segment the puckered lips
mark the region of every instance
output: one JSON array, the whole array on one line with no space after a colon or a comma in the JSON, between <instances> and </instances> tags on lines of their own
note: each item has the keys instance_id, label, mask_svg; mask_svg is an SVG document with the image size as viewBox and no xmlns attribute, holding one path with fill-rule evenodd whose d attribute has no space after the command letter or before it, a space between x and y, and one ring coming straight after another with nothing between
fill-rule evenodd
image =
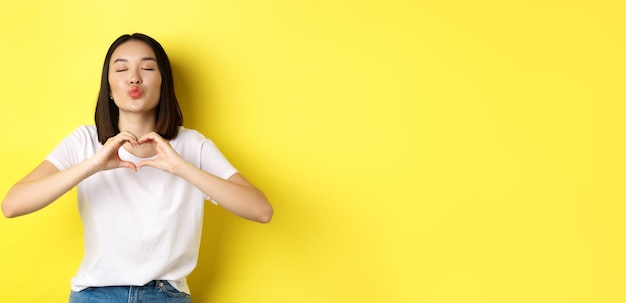
<instances>
[{"instance_id":1,"label":"puckered lips","mask_svg":"<svg viewBox=\"0 0 626 303\"><path fill-rule=\"evenodd\" d=\"M132 99L136 99L141 98L141 97L143 94L143 90L138 86L133 86L129 89L128 94Z\"/></svg>"}]
</instances>

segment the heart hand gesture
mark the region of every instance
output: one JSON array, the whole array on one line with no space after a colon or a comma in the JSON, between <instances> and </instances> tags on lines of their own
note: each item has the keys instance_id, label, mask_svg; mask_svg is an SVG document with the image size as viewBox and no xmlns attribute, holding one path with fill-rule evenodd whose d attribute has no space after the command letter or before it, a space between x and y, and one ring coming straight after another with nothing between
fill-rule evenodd
<instances>
[{"instance_id":1,"label":"heart hand gesture","mask_svg":"<svg viewBox=\"0 0 626 303\"><path fill-rule=\"evenodd\" d=\"M156 152L156 158L151 160L144 160L137 165L137 169L146 166L154 167L169 173L175 174L176 169L185 163L185 162L175 150L171 146L168 141L162 138L161 136L154 132L150 132L140 138L137 142L139 144L145 144L143 143L151 144Z\"/></svg>"},{"instance_id":2,"label":"heart hand gesture","mask_svg":"<svg viewBox=\"0 0 626 303\"><path fill-rule=\"evenodd\" d=\"M134 146L139 144L136 136L129 132L120 132L119 134L108 139L100 150L97 151L91 159L95 165L97 171L107 170L124 167L137 171L138 168L131 162L120 159L118 152L119 148L127 142Z\"/></svg>"}]
</instances>

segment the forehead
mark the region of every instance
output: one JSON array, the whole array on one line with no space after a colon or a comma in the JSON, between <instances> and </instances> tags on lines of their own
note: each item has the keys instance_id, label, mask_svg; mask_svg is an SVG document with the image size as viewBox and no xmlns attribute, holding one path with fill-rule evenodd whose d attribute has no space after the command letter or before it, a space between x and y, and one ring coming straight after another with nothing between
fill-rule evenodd
<instances>
[{"instance_id":1,"label":"forehead","mask_svg":"<svg viewBox=\"0 0 626 303\"><path fill-rule=\"evenodd\" d=\"M113 53L111 57L111 62L115 62L116 59L135 60L141 60L147 58L151 58L156 59L155 53L149 45L144 42L135 40L130 40L118 46Z\"/></svg>"}]
</instances>

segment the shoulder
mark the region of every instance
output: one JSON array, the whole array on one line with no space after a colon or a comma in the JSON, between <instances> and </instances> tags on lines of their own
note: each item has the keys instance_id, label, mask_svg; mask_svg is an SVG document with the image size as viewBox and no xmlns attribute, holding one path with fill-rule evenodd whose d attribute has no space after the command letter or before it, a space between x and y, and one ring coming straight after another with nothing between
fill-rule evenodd
<instances>
[{"instance_id":1,"label":"shoulder","mask_svg":"<svg viewBox=\"0 0 626 303\"><path fill-rule=\"evenodd\" d=\"M46 159L55 165L60 170L68 168L91 156L101 146L97 139L97 134L95 126L80 126L64 138L51 152Z\"/></svg>"},{"instance_id":2,"label":"shoulder","mask_svg":"<svg viewBox=\"0 0 626 303\"><path fill-rule=\"evenodd\" d=\"M96 126L94 125L82 125L75 129L70 135L70 136L75 138L76 139L81 142L98 142L98 138Z\"/></svg>"},{"instance_id":3,"label":"shoulder","mask_svg":"<svg viewBox=\"0 0 626 303\"><path fill-rule=\"evenodd\" d=\"M196 130L192 129L188 129L181 126L177 136L173 140L169 140L171 145L183 158L199 167L201 166L203 150L206 150L206 145L211 146L212 141L206 138L203 134Z\"/></svg>"},{"instance_id":4,"label":"shoulder","mask_svg":"<svg viewBox=\"0 0 626 303\"><path fill-rule=\"evenodd\" d=\"M178 134L175 139L170 141L170 143L176 150L181 151L185 150L192 151L205 151L205 152L218 149L213 141L200 132L196 130L192 129L188 129L181 126Z\"/></svg>"},{"instance_id":5,"label":"shoulder","mask_svg":"<svg viewBox=\"0 0 626 303\"><path fill-rule=\"evenodd\" d=\"M181 144L185 144L202 143L208 140L210 140L197 130L185 128L181 126L179 129L177 137L171 141L173 144L177 143Z\"/></svg>"},{"instance_id":6,"label":"shoulder","mask_svg":"<svg viewBox=\"0 0 626 303\"><path fill-rule=\"evenodd\" d=\"M74 131L91 137L93 136L97 136L97 130L95 125L81 125Z\"/></svg>"}]
</instances>

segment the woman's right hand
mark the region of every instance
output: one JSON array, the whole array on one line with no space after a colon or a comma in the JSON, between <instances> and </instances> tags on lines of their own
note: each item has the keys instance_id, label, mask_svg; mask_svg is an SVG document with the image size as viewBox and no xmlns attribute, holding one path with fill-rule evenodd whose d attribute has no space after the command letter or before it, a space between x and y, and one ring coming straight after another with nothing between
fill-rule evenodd
<instances>
[{"instance_id":1,"label":"woman's right hand","mask_svg":"<svg viewBox=\"0 0 626 303\"><path fill-rule=\"evenodd\" d=\"M137 171L137 167L131 162L121 160L118 154L119 148L126 143L137 146L138 139L131 132L123 132L108 139L100 150L99 150L90 158L61 171L49 161L45 160L25 177L12 186L1 204L2 211L6 217L15 217L34 212L48 205L73 188L81 181L99 171L126 167Z\"/></svg>"},{"instance_id":2,"label":"woman's right hand","mask_svg":"<svg viewBox=\"0 0 626 303\"><path fill-rule=\"evenodd\" d=\"M122 160L119 156L118 151L124 144L128 142L135 148L138 144L138 140L136 136L129 132L125 131L126 132L121 132L117 135L108 139L100 150L97 151L90 159L97 171L107 170L124 167L132 169L136 172L137 168L135 164L131 162Z\"/></svg>"},{"instance_id":3,"label":"woman's right hand","mask_svg":"<svg viewBox=\"0 0 626 303\"><path fill-rule=\"evenodd\" d=\"M118 154L119 148L127 142L136 147L138 140L131 132L122 132L117 135L108 139L100 150L99 150L90 158L61 171L49 161L45 160L25 177L14 185L7 194L2 203L2 211L6 217L15 217L34 212L50 204L86 178L100 171L124 167L137 171L137 167L131 162L121 160Z\"/></svg>"}]
</instances>

